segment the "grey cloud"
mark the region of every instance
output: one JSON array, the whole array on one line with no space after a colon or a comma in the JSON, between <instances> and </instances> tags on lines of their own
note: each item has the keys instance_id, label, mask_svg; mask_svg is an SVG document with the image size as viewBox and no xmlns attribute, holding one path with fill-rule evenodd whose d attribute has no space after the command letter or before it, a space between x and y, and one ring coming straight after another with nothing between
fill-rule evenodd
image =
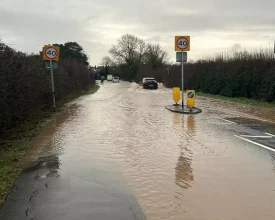
<instances>
[{"instance_id":1,"label":"grey cloud","mask_svg":"<svg viewBox=\"0 0 275 220\"><path fill-rule=\"evenodd\" d=\"M263 40L268 41L275 37L275 16L274 12L275 0L258 1L254 0L233 0L229 1L219 0L206 1L202 0L185 1L179 0L141 0L137 1L117 0L57 0L26 0L22 1L14 0L0 0L0 30L3 36L12 42L17 44L17 48L21 49L36 50L41 48L41 44L51 42L62 42L73 40L81 43L91 58L93 64L99 63L102 57L108 54L109 47L116 42L116 38L126 33L130 33L141 37L149 42L158 42L166 48L173 58L173 38L175 34L187 34L192 36L192 45L195 49L189 54L198 54L204 52L199 48L206 48L204 38L210 39L214 36L218 46L208 45L208 51L217 51L226 47L230 47L237 43L241 44L254 41L260 42Z\"/></svg>"},{"instance_id":2,"label":"grey cloud","mask_svg":"<svg viewBox=\"0 0 275 220\"><path fill-rule=\"evenodd\" d=\"M161 37L159 36L153 36L151 37L146 38L143 40L150 42L157 42L155 43L161 42Z\"/></svg>"},{"instance_id":3,"label":"grey cloud","mask_svg":"<svg viewBox=\"0 0 275 220\"><path fill-rule=\"evenodd\" d=\"M85 49L91 58L90 51L94 51L94 48L103 48L100 44L90 39L89 35L83 26L81 22L75 21L73 20L55 16L48 16L31 13L20 11L5 10L4 8L0 8L0 20L2 21L0 26L0 30L3 35L3 40L13 44L15 43L17 49L26 51L31 52L37 52L41 49L44 44L55 43L63 43L69 41L76 41L80 43ZM98 36L95 32L92 36Z\"/></svg>"},{"instance_id":4,"label":"grey cloud","mask_svg":"<svg viewBox=\"0 0 275 220\"><path fill-rule=\"evenodd\" d=\"M208 10L198 12L194 11L188 14L187 9L182 9L183 13L175 13L172 11L165 11L165 9L160 12L156 10L141 14L133 12L131 13L121 13L120 16L114 16L113 18L115 21L124 23L129 25L133 23L138 23L143 27L145 31L152 32L174 32L184 30L187 32L193 31L198 32L205 31L220 30L233 30L237 28L251 28L263 25L267 26L271 29L275 27L275 15L272 13L269 14L265 11L259 12L255 10L249 10L243 11L231 9L227 9L219 11L213 8L210 12L209 8Z\"/></svg>"},{"instance_id":5,"label":"grey cloud","mask_svg":"<svg viewBox=\"0 0 275 220\"><path fill-rule=\"evenodd\" d=\"M0 20L5 22L1 22L0 29L8 29L15 36L22 37L27 36L31 36L38 39L40 38L47 39L61 39L69 36L73 38L78 35L81 35L82 31L79 24L71 20L65 20L54 17L41 16L38 14L30 14L27 12L20 12L8 11L2 8L0 10Z\"/></svg>"}]
</instances>

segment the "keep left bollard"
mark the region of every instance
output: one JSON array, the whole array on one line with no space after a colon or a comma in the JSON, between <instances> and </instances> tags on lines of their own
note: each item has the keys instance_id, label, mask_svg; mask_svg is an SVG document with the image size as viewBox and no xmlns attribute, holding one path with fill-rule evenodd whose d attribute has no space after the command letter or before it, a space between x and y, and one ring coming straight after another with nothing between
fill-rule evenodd
<instances>
[{"instance_id":1,"label":"keep left bollard","mask_svg":"<svg viewBox=\"0 0 275 220\"><path fill-rule=\"evenodd\" d=\"M187 106L191 109L194 107L195 103L195 90L187 90L186 93Z\"/></svg>"}]
</instances>

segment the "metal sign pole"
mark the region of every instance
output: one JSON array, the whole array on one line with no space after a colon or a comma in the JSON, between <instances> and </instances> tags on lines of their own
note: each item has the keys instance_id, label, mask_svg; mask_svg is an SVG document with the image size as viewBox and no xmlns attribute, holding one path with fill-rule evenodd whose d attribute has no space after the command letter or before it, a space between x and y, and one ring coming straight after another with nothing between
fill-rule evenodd
<instances>
[{"instance_id":1,"label":"metal sign pole","mask_svg":"<svg viewBox=\"0 0 275 220\"><path fill-rule=\"evenodd\" d=\"M50 60L50 65L51 77L52 89L53 101L54 113L56 110L55 95L54 85L53 70L52 60Z\"/></svg>"},{"instance_id":2,"label":"metal sign pole","mask_svg":"<svg viewBox=\"0 0 275 220\"><path fill-rule=\"evenodd\" d=\"M182 52L182 56L181 69L181 73L182 77L181 75L182 79L182 109L184 109L184 63L183 54L183 50Z\"/></svg>"}]
</instances>

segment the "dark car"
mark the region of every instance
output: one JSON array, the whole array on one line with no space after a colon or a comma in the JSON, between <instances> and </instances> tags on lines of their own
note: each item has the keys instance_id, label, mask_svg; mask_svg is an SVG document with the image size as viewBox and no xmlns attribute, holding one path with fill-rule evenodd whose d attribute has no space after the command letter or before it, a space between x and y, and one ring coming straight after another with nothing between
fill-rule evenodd
<instances>
[{"instance_id":1,"label":"dark car","mask_svg":"<svg viewBox=\"0 0 275 220\"><path fill-rule=\"evenodd\" d=\"M143 89L158 89L158 84L155 78L143 78L142 83Z\"/></svg>"}]
</instances>

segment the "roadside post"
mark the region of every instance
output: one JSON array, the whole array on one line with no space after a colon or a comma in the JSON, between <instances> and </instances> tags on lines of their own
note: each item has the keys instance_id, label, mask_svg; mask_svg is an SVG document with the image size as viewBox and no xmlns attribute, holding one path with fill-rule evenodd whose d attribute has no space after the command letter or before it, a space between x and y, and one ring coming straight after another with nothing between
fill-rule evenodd
<instances>
[{"instance_id":1,"label":"roadside post","mask_svg":"<svg viewBox=\"0 0 275 220\"><path fill-rule=\"evenodd\" d=\"M188 90L186 91L187 105L190 109L191 112L195 104L195 90Z\"/></svg>"},{"instance_id":2,"label":"roadside post","mask_svg":"<svg viewBox=\"0 0 275 220\"><path fill-rule=\"evenodd\" d=\"M175 44L176 58L176 62L180 62L181 64L181 87L182 91L180 91L180 87L173 87L173 96L174 102L177 104L169 105L165 106L166 109L170 111L175 113L186 114L197 114L202 112L203 111L199 108L195 107L195 90L187 90L186 93L186 104L184 107L184 65L187 61L187 51L190 51L190 36L175 36ZM176 103L180 100L180 95L182 98L182 103L180 108L180 105ZM194 118L190 117L190 121Z\"/></svg>"},{"instance_id":3,"label":"roadside post","mask_svg":"<svg viewBox=\"0 0 275 220\"><path fill-rule=\"evenodd\" d=\"M177 62L182 62L181 63L181 72L182 96L182 109L184 109L184 62L187 62L187 52L183 52L186 51L190 51L190 36L175 36L175 51L181 51L176 53L177 57ZM178 57L181 58L180 61L178 61Z\"/></svg>"},{"instance_id":4,"label":"roadside post","mask_svg":"<svg viewBox=\"0 0 275 220\"><path fill-rule=\"evenodd\" d=\"M53 69L55 66L54 64L53 66L53 61L58 62L59 60L59 54L60 48L57 46L45 45L43 48L43 60L47 62L48 60L50 65L51 78L52 90L53 101L53 105L54 113L56 110L55 93L54 84Z\"/></svg>"},{"instance_id":5,"label":"roadside post","mask_svg":"<svg viewBox=\"0 0 275 220\"><path fill-rule=\"evenodd\" d=\"M166 70L168 71L168 77L170 74L170 66L168 66Z\"/></svg>"},{"instance_id":6,"label":"roadside post","mask_svg":"<svg viewBox=\"0 0 275 220\"><path fill-rule=\"evenodd\" d=\"M175 105L178 105L178 103L180 99L180 88L178 87L173 87L173 99L175 103Z\"/></svg>"}]
</instances>

